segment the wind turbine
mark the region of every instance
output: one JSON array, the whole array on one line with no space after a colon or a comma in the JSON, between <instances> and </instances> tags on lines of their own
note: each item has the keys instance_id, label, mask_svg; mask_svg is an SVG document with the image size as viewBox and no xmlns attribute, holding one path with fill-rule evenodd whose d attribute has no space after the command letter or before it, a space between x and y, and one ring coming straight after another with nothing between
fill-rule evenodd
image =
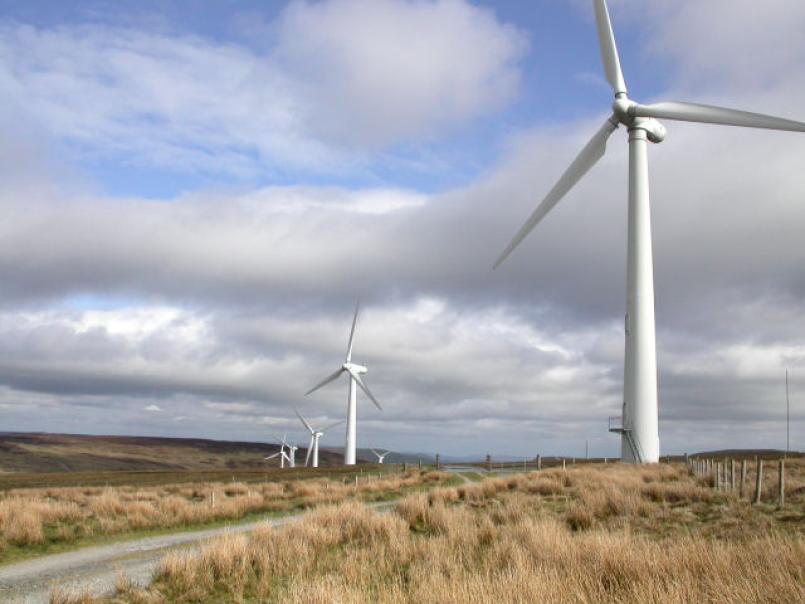
<instances>
[{"instance_id":1,"label":"wind turbine","mask_svg":"<svg viewBox=\"0 0 805 604\"><path fill-rule=\"evenodd\" d=\"M295 467L295 452L299 447L295 445L291 445L287 443L287 433L285 433L281 439L275 437L276 440L280 442L280 451L264 458L264 460L272 459L278 456L280 457L280 467L284 469L286 461L291 469ZM288 453L284 452L287 447Z\"/></svg>"},{"instance_id":2,"label":"wind turbine","mask_svg":"<svg viewBox=\"0 0 805 604\"><path fill-rule=\"evenodd\" d=\"M280 447L280 451L276 453L270 455L264 458L264 460L269 460L279 456L280 462L280 468L284 468L286 460L290 460L289 456L285 453L285 440L283 437Z\"/></svg>"},{"instance_id":3,"label":"wind turbine","mask_svg":"<svg viewBox=\"0 0 805 604\"><path fill-rule=\"evenodd\" d=\"M629 98L620 63L606 0L593 0L600 48L605 74L615 96L611 115L578 155L520 229L495 263L495 268L501 264L517 246L544 217L605 153L608 138L621 124L627 129L629 146L628 244L627 259L627 308L625 322L625 353L623 409L620 425L610 430L621 433L621 456L623 461L633 463L654 463L659 461L659 448L653 269L650 218L647 142L661 143L667 134L665 128L656 118L672 120L800 132L805 132L805 123L759 114L713 106L681 102L663 102L645 105L637 103Z\"/></svg>"},{"instance_id":4,"label":"wind turbine","mask_svg":"<svg viewBox=\"0 0 805 604\"><path fill-rule=\"evenodd\" d=\"M383 464L384 459L391 451L380 452L374 449L370 449L378 459L378 464Z\"/></svg>"},{"instance_id":5,"label":"wind turbine","mask_svg":"<svg viewBox=\"0 0 805 604\"><path fill-rule=\"evenodd\" d=\"M348 373L350 377L348 398L346 436L344 454L344 465L354 465L356 458L356 384L362 389L378 409L383 410L360 376L369 370L365 367L351 362L355 330L359 312L359 302L355 309L345 360L339 369L304 394L308 395L336 379L343 373Z\"/></svg>"},{"instance_id":6,"label":"wind turbine","mask_svg":"<svg viewBox=\"0 0 805 604\"><path fill-rule=\"evenodd\" d=\"M288 451L287 457L289 464L290 469L295 467L295 454L299 447L298 446L287 443L287 433L283 435L282 443L284 447L287 447Z\"/></svg>"},{"instance_id":7,"label":"wind turbine","mask_svg":"<svg viewBox=\"0 0 805 604\"><path fill-rule=\"evenodd\" d=\"M315 468L319 467L319 438L324 435L325 431L344 422L342 420L333 423L320 430L315 430L307 420L295 409L296 414L305 427L310 433L310 440L307 453L305 460L305 467L307 467L312 456L312 462L311 466Z\"/></svg>"}]
</instances>

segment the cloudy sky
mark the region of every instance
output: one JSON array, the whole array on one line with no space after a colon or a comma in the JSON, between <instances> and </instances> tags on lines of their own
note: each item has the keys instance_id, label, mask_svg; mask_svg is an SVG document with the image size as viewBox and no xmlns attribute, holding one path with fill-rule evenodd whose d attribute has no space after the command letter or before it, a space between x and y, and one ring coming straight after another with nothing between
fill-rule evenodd
<instances>
[{"instance_id":1,"label":"cloudy sky","mask_svg":"<svg viewBox=\"0 0 805 604\"><path fill-rule=\"evenodd\" d=\"M608 416L620 414L623 361L627 151L623 129L616 133L607 156L499 270L490 266L531 210L606 116L612 99L600 66L592 9L588 0L372 0L77 2L0 0L0 424L4 429L265 440L286 430L304 440L293 406L320 424L344 416L347 383L333 384L305 398L303 393L342 362L355 300L363 301L353 360L368 366L367 382L386 409L381 413L359 396L359 445L454 454L583 454L586 439L592 454L615 456L620 442L606 431ZM785 447L785 367L791 370L792 448L805 448L805 136L666 122L668 139L651 150L661 444L664 453L733 446ZM805 2L770 0L760 12L751 0L611 0L613 19L631 95L641 101L678 100L709 102L805 120ZM337 446L343 435L333 432L323 442Z\"/></svg>"}]
</instances>

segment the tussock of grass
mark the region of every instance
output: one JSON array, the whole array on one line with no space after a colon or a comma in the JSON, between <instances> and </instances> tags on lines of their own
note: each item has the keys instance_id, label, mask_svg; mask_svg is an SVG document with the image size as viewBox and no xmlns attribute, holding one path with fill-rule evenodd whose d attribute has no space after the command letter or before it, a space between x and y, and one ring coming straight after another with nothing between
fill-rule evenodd
<instances>
[{"instance_id":1,"label":"tussock of grass","mask_svg":"<svg viewBox=\"0 0 805 604\"><path fill-rule=\"evenodd\" d=\"M710 492L682 466L630 467L612 464L527 474L412 495L399 502L391 514L378 514L354 502L317 509L301 521L276 529L266 526L248 535L229 536L209 542L198 556L177 552L164 558L153 586L146 590L124 590L112 600L119 604L167 602L284 602L417 603L456 604L470 602L608 602L623 603L754 602L797 603L805 601L804 495L794 495L786 512L754 506L731 495Z\"/></svg>"}]
</instances>

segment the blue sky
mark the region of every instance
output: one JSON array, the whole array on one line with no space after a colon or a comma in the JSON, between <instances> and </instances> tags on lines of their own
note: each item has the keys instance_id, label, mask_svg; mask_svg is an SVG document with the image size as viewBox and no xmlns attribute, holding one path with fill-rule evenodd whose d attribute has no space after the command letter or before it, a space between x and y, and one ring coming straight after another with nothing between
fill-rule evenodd
<instances>
[{"instance_id":1,"label":"blue sky","mask_svg":"<svg viewBox=\"0 0 805 604\"><path fill-rule=\"evenodd\" d=\"M0 202L4 215L0 241L0 405L6 429L195 436L265 440L270 433L300 429L291 408L298 407L320 423L343 416L345 389L333 386L307 398L301 394L339 363L356 297L364 301L355 352L385 412L359 404L359 445L460 454L580 454L587 439L594 454L615 456L620 444L606 432L606 417L620 413L625 279L626 146L622 129L613 138L606 157L497 272L489 268L518 227L608 114L612 95L602 76L592 10L588 1L472 2L465 0L334 0L282 2L1 2L0 7ZM802 449L801 377L805 372L804 183L800 169L805 140L794 135L667 123L669 139L650 150L651 163L662 450L668 452L735 446L780 446L784 368L792 369L793 445ZM612 0L611 10L627 83L633 98L710 102L800 119L805 95L805 5L798 0L774 0L760 14L749 0L654 2Z\"/></svg>"}]
</instances>

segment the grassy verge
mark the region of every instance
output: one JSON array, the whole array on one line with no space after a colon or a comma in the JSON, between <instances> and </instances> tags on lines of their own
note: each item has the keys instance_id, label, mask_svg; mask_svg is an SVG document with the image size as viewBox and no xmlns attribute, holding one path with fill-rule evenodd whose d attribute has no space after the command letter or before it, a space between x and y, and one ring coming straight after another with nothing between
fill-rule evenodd
<instances>
[{"instance_id":1,"label":"grassy verge","mask_svg":"<svg viewBox=\"0 0 805 604\"><path fill-rule=\"evenodd\" d=\"M213 483L165 485L158 488L143 488L134 486L23 490L9 492L0 502L0 565L44 555L149 536L211 528L266 518L274 518L329 504L355 499L364 502L391 501L403 495L435 486L454 484L459 479L443 473L412 471L394 474L359 474L356 487L354 469L350 479L340 476L333 480L315 479L266 483Z\"/></svg>"},{"instance_id":2,"label":"grassy verge","mask_svg":"<svg viewBox=\"0 0 805 604\"><path fill-rule=\"evenodd\" d=\"M805 491L801 475L793 468L787 507L780 511L771 503L756 507L732 493L716 492L680 464L649 467L633 467L612 464L553 470L497 478L410 495L398 503L393 514L378 514L352 502L314 510L306 522L215 539L204 546L198 556L172 552L162 562L154 585L142 590L121 581L119 594L103 601L121 604L260 602L440 603L490 602L610 602L621 603L754 602L797 603L805 601Z\"/></svg>"}]
</instances>

